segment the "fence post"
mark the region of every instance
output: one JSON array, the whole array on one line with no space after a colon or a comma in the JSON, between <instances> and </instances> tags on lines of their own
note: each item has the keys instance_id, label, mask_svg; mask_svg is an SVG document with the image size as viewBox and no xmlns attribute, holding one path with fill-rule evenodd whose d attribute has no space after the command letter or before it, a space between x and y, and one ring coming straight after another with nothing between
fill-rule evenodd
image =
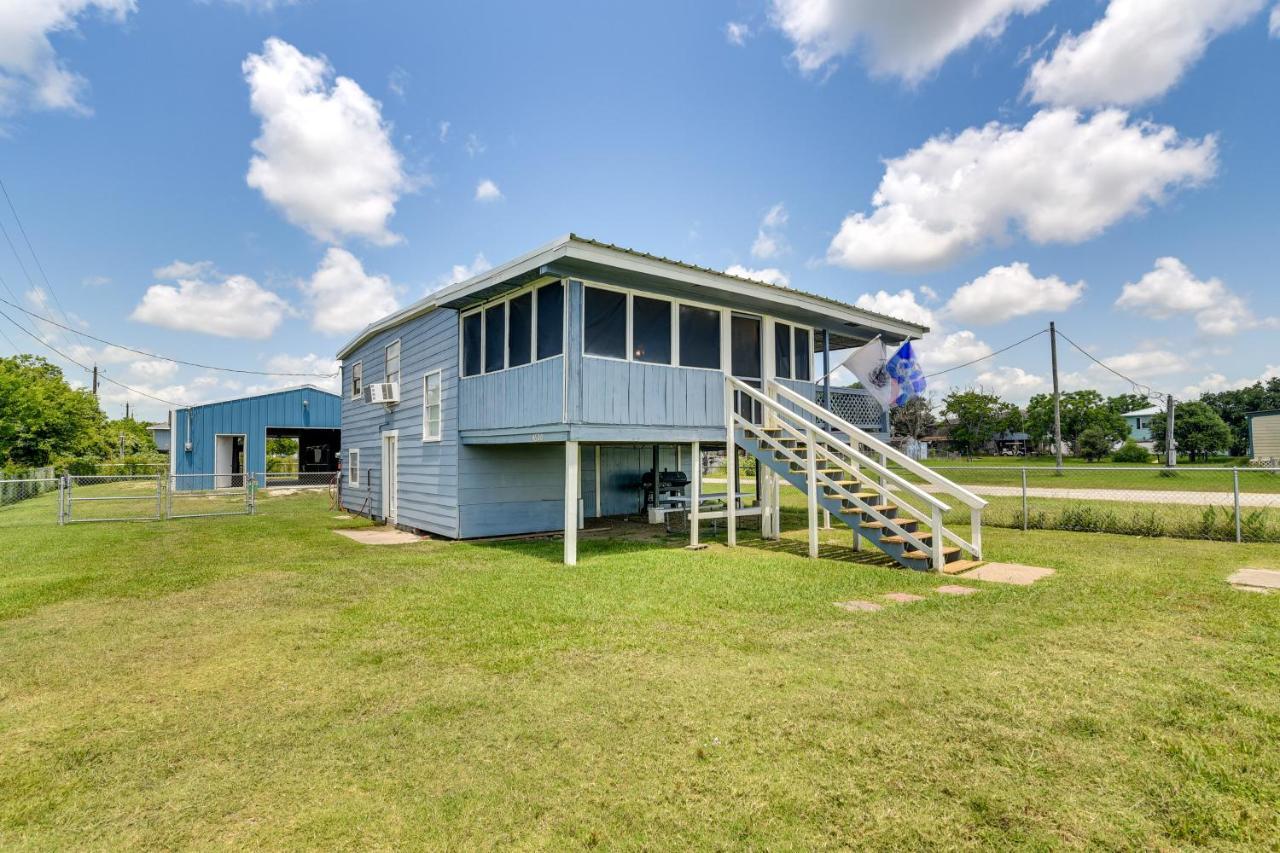
<instances>
[{"instance_id":1,"label":"fence post","mask_svg":"<svg viewBox=\"0 0 1280 853\"><path fill-rule=\"evenodd\" d=\"M65 474L58 477L58 523L60 526L65 524L65 520L64 516L65 510Z\"/></svg>"},{"instance_id":2,"label":"fence post","mask_svg":"<svg viewBox=\"0 0 1280 853\"><path fill-rule=\"evenodd\" d=\"M1028 503L1027 480L1027 470L1025 466L1021 470L1022 498L1022 526L1024 531L1028 530Z\"/></svg>"},{"instance_id":3,"label":"fence post","mask_svg":"<svg viewBox=\"0 0 1280 853\"><path fill-rule=\"evenodd\" d=\"M1242 533L1240 499L1239 467L1233 468L1234 523L1235 525L1235 540L1238 544L1242 542Z\"/></svg>"}]
</instances>

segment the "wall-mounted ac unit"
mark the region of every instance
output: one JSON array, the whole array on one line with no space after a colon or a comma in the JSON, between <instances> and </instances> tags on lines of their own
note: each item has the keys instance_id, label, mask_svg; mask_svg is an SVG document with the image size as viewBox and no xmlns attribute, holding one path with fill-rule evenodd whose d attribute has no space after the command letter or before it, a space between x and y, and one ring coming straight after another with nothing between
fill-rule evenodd
<instances>
[{"instance_id":1,"label":"wall-mounted ac unit","mask_svg":"<svg viewBox=\"0 0 1280 853\"><path fill-rule=\"evenodd\" d=\"M387 382L385 383L374 383L364 386L364 398L366 403L374 403L391 404L399 402L399 383Z\"/></svg>"}]
</instances>

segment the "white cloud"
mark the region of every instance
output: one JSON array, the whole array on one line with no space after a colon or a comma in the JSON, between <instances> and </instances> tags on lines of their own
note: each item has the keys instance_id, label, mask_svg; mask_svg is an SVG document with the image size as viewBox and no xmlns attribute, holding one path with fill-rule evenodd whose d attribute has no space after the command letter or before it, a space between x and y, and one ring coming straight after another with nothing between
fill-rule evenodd
<instances>
[{"instance_id":1,"label":"white cloud","mask_svg":"<svg viewBox=\"0 0 1280 853\"><path fill-rule=\"evenodd\" d=\"M1051 55L1034 63L1025 87L1035 102L1059 106L1092 107L1104 105L1134 105L1165 94L1203 54L1211 39L1242 24L1262 8L1263 0L1111 0L1103 17L1082 35L1065 34Z\"/></svg>"},{"instance_id":2,"label":"white cloud","mask_svg":"<svg viewBox=\"0 0 1280 853\"><path fill-rule=\"evenodd\" d=\"M1003 322L1015 317L1041 312L1066 310L1083 295L1085 288L1083 280L1070 285L1055 275L1036 279L1026 263L1016 262L1010 265L994 267L985 274L958 288L946 305L945 311L947 315L965 323L978 324L993 324Z\"/></svg>"},{"instance_id":3,"label":"white cloud","mask_svg":"<svg viewBox=\"0 0 1280 853\"><path fill-rule=\"evenodd\" d=\"M270 12L282 7L295 5L300 0L222 0L229 5L239 6L249 11L258 12Z\"/></svg>"},{"instance_id":4,"label":"white cloud","mask_svg":"<svg viewBox=\"0 0 1280 853\"><path fill-rule=\"evenodd\" d=\"M925 300L925 301L933 303L939 301L940 298L937 292L931 287L927 285L920 285L917 289Z\"/></svg>"},{"instance_id":5,"label":"white cloud","mask_svg":"<svg viewBox=\"0 0 1280 853\"><path fill-rule=\"evenodd\" d=\"M729 275L763 282L785 287L790 287L790 279L788 274L781 270L773 267L758 269L749 268L739 264L733 264L723 271Z\"/></svg>"},{"instance_id":6,"label":"white cloud","mask_svg":"<svg viewBox=\"0 0 1280 853\"><path fill-rule=\"evenodd\" d=\"M1157 349L1132 352L1111 356L1101 357L1100 360L1117 372L1136 379L1141 380L1172 375L1186 371L1191 365L1182 355L1166 350ZM1098 364L1091 364L1087 371L1096 378L1101 379L1114 375Z\"/></svg>"},{"instance_id":7,"label":"white cloud","mask_svg":"<svg viewBox=\"0 0 1280 853\"><path fill-rule=\"evenodd\" d=\"M136 8L136 0L8 0L0 4L0 114L12 114L24 109L65 110L83 114L89 111L82 99L87 83L84 77L66 67L60 60L49 37L54 34L75 32L80 18L94 12L121 24Z\"/></svg>"},{"instance_id":8,"label":"white cloud","mask_svg":"<svg viewBox=\"0 0 1280 853\"><path fill-rule=\"evenodd\" d=\"M487 149L486 145L480 140L477 134L471 132L468 136L464 144L464 149L469 157L473 158L485 152Z\"/></svg>"},{"instance_id":9,"label":"white cloud","mask_svg":"<svg viewBox=\"0 0 1280 853\"><path fill-rule=\"evenodd\" d=\"M915 293L910 289L904 289L896 293L891 293L881 290L873 294L867 293L861 294L854 303L856 307L879 314L927 326L934 326L933 312L916 301Z\"/></svg>"},{"instance_id":10,"label":"white cloud","mask_svg":"<svg viewBox=\"0 0 1280 853\"><path fill-rule=\"evenodd\" d=\"M438 127L438 138L441 143L445 143L447 140L450 132L451 124L450 120L440 121Z\"/></svg>"},{"instance_id":11,"label":"white cloud","mask_svg":"<svg viewBox=\"0 0 1280 853\"><path fill-rule=\"evenodd\" d=\"M1211 372L1198 381L1183 387L1176 397L1183 400L1195 399L1206 393L1212 393L1248 387L1260 382L1264 383L1274 378L1280 378L1280 364L1275 365L1267 365L1261 375L1247 378L1228 379L1225 375L1219 372Z\"/></svg>"},{"instance_id":12,"label":"white cloud","mask_svg":"<svg viewBox=\"0 0 1280 853\"><path fill-rule=\"evenodd\" d=\"M1018 404L1026 402L1035 394L1044 392L1051 389L1051 383L1045 376L1029 373L1020 367L1008 366L1000 366L982 372L975 378L975 384L1002 398Z\"/></svg>"},{"instance_id":13,"label":"white cloud","mask_svg":"<svg viewBox=\"0 0 1280 853\"><path fill-rule=\"evenodd\" d=\"M290 373L324 374L324 376L291 376L273 377L267 382L253 384L242 389L241 393L248 395L259 394L303 384L310 384L334 393L339 393L340 379L340 362L329 356L321 356L311 353L301 356L280 353L272 356L265 361L264 369L271 372Z\"/></svg>"},{"instance_id":14,"label":"white cloud","mask_svg":"<svg viewBox=\"0 0 1280 853\"><path fill-rule=\"evenodd\" d=\"M131 315L132 319L166 328L204 333L224 337L262 339L270 337L291 309L284 299L259 285L251 278L241 275L224 276L216 272L210 262L188 263L177 261L170 265L156 270L156 278L172 281L176 284L155 284L148 288Z\"/></svg>"},{"instance_id":15,"label":"white cloud","mask_svg":"<svg viewBox=\"0 0 1280 853\"><path fill-rule=\"evenodd\" d=\"M1220 279L1199 280L1182 261L1175 257L1157 258L1153 269L1136 282L1125 283L1115 304L1119 307L1137 312L1155 319L1166 319L1180 314L1193 315L1199 331L1209 335L1231 335L1243 330L1280 327L1280 319L1273 317L1259 317L1250 309L1245 300L1229 290Z\"/></svg>"},{"instance_id":16,"label":"white cloud","mask_svg":"<svg viewBox=\"0 0 1280 853\"><path fill-rule=\"evenodd\" d=\"M291 221L321 240L333 241L355 235L382 246L401 239L387 228L400 194L411 189L400 155L391 143L389 126L382 118L380 104L348 77L336 76L325 58L308 56L277 37L266 40L262 54L250 55L241 66L250 90L251 110L261 118L261 134L253 141L254 154L246 180Z\"/></svg>"},{"instance_id":17,"label":"white cloud","mask_svg":"<svg viewBox=\"0 0 1280 853\"><path fill-rule=\"evenodd\" d=\"M755 257L762 259L769 259L785 253L789 250L782 232L789 219L789 215L784 204L780 202L771 207L763 217L750 253Z\"/></svg>"},{"instance_id":18,"label":"white cloud","mask_svg":"<svg viewBox=\"0 0 1280 853\"><path fill-rule=\"evenodd\" d=\"M100 287L111 283L112 279L110 277L101 275L92 275L82 278L82 285L88 287Z\"/></svg>"},{"instance_id":19,"label":"white cloud","mask_svg":"<svg viewBox=\"0 0 1280 853\"><path fill-rule=\"evenodd\" d=\"M989 345L977 338L973 331L964 330L944 335L938 334L927 335L913 346L922 365L933 373L989 356L993 351Z\"/></svg>"},{"instance_id":20,"label":"white cloud","mask_svg":"<svg viewBox=\"0 0 1280 853\"><path fill-rule=\"evenodd\" d=\"M730 21L725 25L725 35L728 42L733 45L741 47L745 45L747 39L752 35L750 27L746 23Z\"/></svg>"},{"instance_id":21,"label":"white cloud","mask_svg":"<svg viewBox=\"0 0 1280 853\"><path fill-rule=\"evenodd\" d=\"M1272 38L1280 38L1280 3L1271 10L1269 18L1269 33Z\"/></svg>"},{"instance_id":22,"label":"white cloud","mask_svg":"<svg viewBox=\"0 0 1280 853\"><path fill-rule=\"evenodd\" d=\"M477 185L474 196L474 200L480 202L489 202L501 200L503 195L496 183L492 179L481 179Z\"/></svg>"},{"instance_id":23,"label":"white cloud","mask_svg":"<svg viewBox=\"0 0 1280 853\"><path fill-rule=\"evenodd\" d=\"M322 332L333 334L354 332L396 310L398 306L394 287L386 275L367 275L359 259L344 248L330 247L310 280L300 285L311 306L312 327Z\"/></svg>"},{"instance_id":24,"label":"white cloud","mask_svg":"<svg viewBox=\"0 0 1280 853\"><path fill-rule=\"evenodd\" d=\"M1084 119L1074 110L1044 110L1022 127L993 123L952 136L941 135L889 162L872 202L872 212L848 214L826 253L830 263L856 268L921 269L943 265L986 243L1006 240L1014 228L1036 243L1077 243L1096 236L1116 222L1163 200L1170 190L1207 181L1216 170L1216 139L1210 135L1200 140L1182 139L1173 128L1145 122L1130 123L1126 112L1107 109Z\"/></svg>"},{"instance_id":25,"label":"white cloud","mask_svg":"<svg viewBox=\"0 0 1280 853\"><path fill-rule=\"evenodd\" d=\"M465 281L491 269L492 265L487 259L483 253L477 253L471 264L454 264L449 273L440 277L437 281L436 289Z\"/></svg>"},{"instance_id":26,"label":"white cloud","mask_svg":"<svg viewBox=\"0 0 1280 853\"><path fill-rule=\"evenodd\" d=\"M387 82L388 88L391 92L402 98L406 95L407 90L411 77L408 71L398 66L389 73Z\"/></svg>"},{"instance_id":27,"label":"white cloud","mask_svg":"<svg viewBox=\"0 0 1280 853\"><path fill-rule=\"evenodd\" d=\"M865 46L872 73L896 76L915 83L940 66L949 55L980 37L998 38L1012 14L1028 14L1041 8L1048 0L950 0L944 3L928 0L773 0L771 20L793 44L793 56L802 71L810 73L830 67L837 59L859 45Z\"/></svg>"}]
</instances>

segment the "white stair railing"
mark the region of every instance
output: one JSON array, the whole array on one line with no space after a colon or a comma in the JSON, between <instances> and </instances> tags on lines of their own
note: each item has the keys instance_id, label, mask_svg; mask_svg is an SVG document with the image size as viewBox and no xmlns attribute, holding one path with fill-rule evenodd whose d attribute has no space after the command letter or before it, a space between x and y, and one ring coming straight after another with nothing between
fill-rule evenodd
<instances>
[{"instance_id":1,"label":"white stair railing","mask_svg":"<svg viewBox=\"0 0 1280 853\"><path fill-rule=\"evenodd\" d=\"M769 391L780 399L794 405L849 437L856 444L868 447L886 461L890 460L906 471L927 483L934 493L948 495L970 509L971 542L966 542L952 531L946 530L947 538L971 552L975 559L981 559L981 515L987 501L888 444L793 391L775 380L769 383ZM886 464L877 464L877 468L889 470Z\"/></svg>"},{"instance_id":2,"label":"white stair railing","mask_svg":"<svg viewBox=\"0 0 1280 853\"><path fill-rule=\"evenodd\" d=\"M949 538L978 557L978 548L945 529L942 522L943 514L951 508L930 492L902 476L882 462L862 452L766 394L731 376L727 376L725 400L726 420L730 441L738 428L789 462L804 469L808 487L810 555L817 556L817 490L820 486L851 504L861 513L881 523L914 549L929 554L932 566L940 571L944 562L943 537ZM847 474L876 495L878 503L891 503L910 512L918 521L931 525L929 543L881 511L877 507L826 474L828 465ZM738 414L734 405L735 392L761 404L768 428ZM808 404L818 411L813 413L841 427L848 426L856 443L862 443L863 436L882 443L815 404ZM806 449L803 458L771 433L770 429L784 432ZM907 494L930 510L926 513L905 499ZM784 389L796 400L804 400L776 383L770 383L772 390ZM733 489L733 456L730 452L729 483ZM730 515L729 535L733 536L733 519ZM868 470L877 474L875 480L866 477ZM882 457L887 456L881 448L872 446ZM824 460L823 470L818 469L819 456ZM883 445L892 454L898 453L893 448Z\"/></svg>"}]
</instances>

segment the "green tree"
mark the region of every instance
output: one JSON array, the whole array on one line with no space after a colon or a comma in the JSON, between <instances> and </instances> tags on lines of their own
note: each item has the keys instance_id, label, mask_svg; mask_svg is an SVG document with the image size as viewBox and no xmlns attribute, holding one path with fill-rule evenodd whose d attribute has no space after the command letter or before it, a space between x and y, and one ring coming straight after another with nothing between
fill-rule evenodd
<instances>
[{"instance_id":1,"label":"green tree","mask_svg":"<svg viewBox=\"0 0 1280 853\"><path fill-rule=\"evenodd\" d=\"M1107 398L1106 405L1110 410L1118 414L1149 408L1152 404L1148 397L1134 393L1123 393Z\"/></svg>"},{"instance_id":2,"label":"green tree","mask_svg":"<svg viewBox=\"0 0 1280 853\"><path fill-rule=\"evenodd\" d=\"M1006 404L994 395L971 389L964 391L954 391L945 398L943 412L950 422L950 438L960 446L962 452L968 455L974 455L998 432L1003 428L1002 423L1009 417Z\"/></svg>"},{"instance_id":3,"label":"green tree","mask_svg":"<svg viewBox=\"0 0 1280 853\"><path fill-rule=\"evenodd\" d=\"M1243 457L1248 451L1248 429L1246 413L1253 411L1280 409L1280 376L1245 388L1206 394L1202 395L1200 401L1212 407L1228 425L1232 433L1230 454Z\"/></svg>"},{"instance_id":4,"label":"green tree","mask_svg":"<svg viewBox=\"0 0 1280 853\"><path fill-rule=\"evenodd\" d=\"M1175 446L1178 452L1187 454L1191 461L1203 460L1210 455L1226 451L1232 446L1232 432L1224 420L1206 403L1193 401L1176 404L1174 434ZM1167 419L1165 413L1160 413L1152 417L1151 430L1156 449L1163 452L1166 448Z\"/></svg>"},{"instance_id":5,"label":"green tree","mask_svg":"<svg viewBox=\"0 0 1280 853\"><path fill-rule=\"evenodd\" d=\"M1130 438L1125 441L1122 447L1115 451L1111 460L1118 463L1125 463L1132 464L1137 463L1146 464L1151 462L1152 454L1144 447L1138 444L1134 439Z\"/></svg>"},{"instance_id":6,"label":"green tree","mask_svg":"<svg viewBox=\"0 0 1280 853\"><path fill-rule=\"evenodd\" d=\"M1083 389L1061 394L1060 403L1060 420L1063 441L1080 451L1079 440L1084 430L1096 426L1111 443L1123 441L1128 435L1127 423L1100 393L1092 389ZM1053 421L1053 400L1051 394L1037 394L1029 401L1025 420L1027 433L1037 442L1051 442Z\"/></svg>"},{"instance_id":7,"label":"green tree","mask_svg":"<svg viewBox=\"0 0 1280 853\"><path fill-rule=\"evenodd\" d=\"M266 446L266 451L268 455L273 456L284 457L295 456L298 451L298 443L297 439L289 437L272 437L267 439Z\"/></svg>"},{"instance_id":8,"label":"green tree","mask_svg":"<svg viewBox=\"0 0 1280 853\"><path fill-rule=\"evenodd\" d=\"M933 401L925 397L914 397L902 406L892 408L890 414L892 435L919 439L931 432L937 424L937 418L933 411Z\"/></svg>"},{"instance_id":9,"label":"green tree","mask_svg":"<svg viewBox=\"0 0 1280 853\"><path fill-rule=\"evenodd\" d=\"M1110 452L1113 443L1102 428L1098 426L1089 426L1082 431L1077 439L1077 452L1088 461L1093 462L1100 460Z\"/></svg>"},{"instance_id":10,"label":"green tree","mask_svg":"<svg viewBox=\"0 0 1280 853\"><path fill-rule=\"evenodd\" d=\"M28 355L0 358L0 464L15 467L35 467L48 465L58 456L100 455L106 418L92 393L84 389L74 389L66 381L60 369L43 358Z\"/></svg>"}]
</instances>

